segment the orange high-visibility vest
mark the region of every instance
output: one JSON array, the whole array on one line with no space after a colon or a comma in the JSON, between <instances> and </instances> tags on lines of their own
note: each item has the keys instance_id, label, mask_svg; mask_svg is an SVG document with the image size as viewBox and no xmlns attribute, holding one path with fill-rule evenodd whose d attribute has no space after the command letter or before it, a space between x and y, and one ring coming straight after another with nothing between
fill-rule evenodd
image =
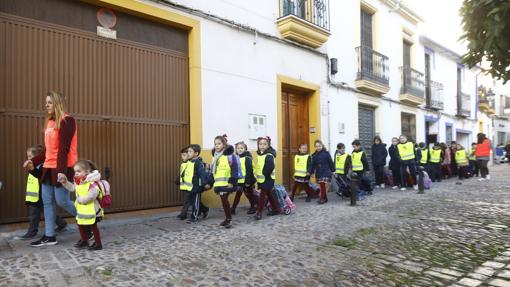
<instances>
[{"instance_id":1,"label":"orange high-visibility vest","mask_svg":"<svg viewBox=\"0 0 510 287\"><path fill-rule=\"evenodd\" d=\"M46 127L45 132L45 137L44 139L46 151L45 156L45 161L42 167L49 168L57 168L57 160L59 145L59 131L54 120L49 120ZM78 159L77 144L77 128L76 128L73 135L71 142L70 149L67 158L67 167L71 167L75 164ZM64 118L68 116L69 115L65 115Z\"/></svg>"}]
</instances>

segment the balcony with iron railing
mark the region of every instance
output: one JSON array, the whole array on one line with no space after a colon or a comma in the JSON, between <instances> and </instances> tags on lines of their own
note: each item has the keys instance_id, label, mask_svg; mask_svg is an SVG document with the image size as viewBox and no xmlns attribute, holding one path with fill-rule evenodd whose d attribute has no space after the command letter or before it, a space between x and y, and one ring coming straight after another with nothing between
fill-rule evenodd
<instances>
[{"instance_id":1,"label":"balcony with iron railing","mask_svg":"<svg viewBox=\"0 0 510 287\"><path fill-rule=\"evenodd\" d=\"M329 30L330 26L329 19L329 0L280 0L280 10L279 17L276 22L279 30L283 38L290 40L315 48L322 46L328 39L330 34Z\"/></svg>"},{"instance_id":2,"label":"balcony with iron railing","mask_svg":"<svg viewBox=\"0 0 510 287\"><path fill-rule=\"evenodd\" d=\"M457 96L457 115L461 117L470 117L471 115L471 97L469 94L463 93L459 93Z\"/></svg>"},{"instance_id":3,"label":"balcony with iron railing","mask_svg":"<svg viewBox=\"0 0 510 287\"><path fill-rule=\"evenodd\" d=\"M400 101L409 104L414 105L418 105L422 104L425 100L424 95L424 74L414 69L409 66L400 66L401 75L401 79L402 85L400 91Z\"/></svg>"},{"instance_id":4,"label":"balcony with iron railing","mask_svg":"<svg viewBox=\"0 0 510 287\"><path fill-rule=\"evenodd\" d=\"M376 95L386 94L389 90L389 74L388 57L375 51L369 47L365 46L356 47L357 65L358 67L355 85L357 89Z\"/></svg>"},{"instance_id":5,"label":"balcony with iron railing","mask_svg":"<svg viewBox=\"0 0 510 287\"><path fill-rule=\"evenodd\" d=\"M443 96L444 88L443 84L435 81L430 80L426 84L425 90L426 104L427 108L433 109L436 110L443 110L444 108L444 103Z\"/></svg>"}]
</instances>

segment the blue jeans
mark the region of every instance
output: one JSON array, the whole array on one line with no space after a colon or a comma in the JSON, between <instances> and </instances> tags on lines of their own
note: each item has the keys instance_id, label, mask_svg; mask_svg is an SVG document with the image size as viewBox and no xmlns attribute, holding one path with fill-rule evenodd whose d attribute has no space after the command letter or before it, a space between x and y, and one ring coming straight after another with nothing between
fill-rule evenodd
<instances>
[{"instance_id":1,"label":"blue jeans","mask_svg":"<svg viewBox=\"0 0 510 287\"><path fill-rule=\"evenodd\" d=\"M44 208L45 224L45 236L55 236L56 204L64 209L69 213L74 216L76 216L76 209L73 201L70 200L70 193L62 186L58 187L47 184L42 184L42 199Z\"/></svg>"}]
</instances>

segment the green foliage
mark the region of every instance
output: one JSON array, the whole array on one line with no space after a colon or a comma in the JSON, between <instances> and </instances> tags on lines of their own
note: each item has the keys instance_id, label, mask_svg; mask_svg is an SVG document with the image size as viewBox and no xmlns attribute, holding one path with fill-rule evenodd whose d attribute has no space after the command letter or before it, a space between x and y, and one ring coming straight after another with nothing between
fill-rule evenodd
<instances>
[{"instance_id":1,"label":"green foliage","mask_svg":"<svg viewBox=\"0 0 510 287\"><path fill-rule=\"evenodd\" d=\"M510 0L464 0L462 7L460 11L464 33L460 39L468 41L468 52L463 57L462 61L470 67L474 66L485 60L489 61L490 67L487 71L493 78L502 80L506 83L510 78Z\"/></svg>"}]
</instances>

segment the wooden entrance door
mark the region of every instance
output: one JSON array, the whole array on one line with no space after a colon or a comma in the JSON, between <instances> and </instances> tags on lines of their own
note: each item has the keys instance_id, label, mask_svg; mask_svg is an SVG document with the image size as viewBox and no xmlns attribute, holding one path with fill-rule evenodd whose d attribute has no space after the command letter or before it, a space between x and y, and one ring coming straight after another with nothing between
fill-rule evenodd
<instances>
[{"instance_id":1,"label":"wooden entrance door","mask_svg":"<svg viewBox=\"0 0 510 287\"><path fill-rule=\"evenodd\" d=\"M289 191L291 186L294 172L294 166L293 161L294 157L298 152L299 145L303 143L309 144L309 133L308 98L306 93L288 90L282 92L282 101L283 141L282 151L283 169L283 183Z\"/></svg>"}]
</instances>

